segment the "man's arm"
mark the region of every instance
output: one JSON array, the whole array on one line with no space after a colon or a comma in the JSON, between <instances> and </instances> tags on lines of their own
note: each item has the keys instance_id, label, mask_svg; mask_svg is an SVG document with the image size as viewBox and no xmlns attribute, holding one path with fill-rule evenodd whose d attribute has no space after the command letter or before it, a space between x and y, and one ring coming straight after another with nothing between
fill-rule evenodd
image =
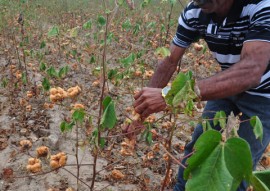
<instances>
[{"instance_id":1,"label":"man's arm","mask_svg":"<svg viewBox=\"0 0 270 191\"><path fill-rule=\"evenodd\" d=\"M270 60L270 43L261 41L254 41L250 42L245 42L241 54L241 60L230 68L211 77L198 81L198 85L201 94L202 100L210 100L222 98L238 94L247 90L254 87L258 86L260 82L262 76L265 71Z\"/></svg>"},{"instance_id":2,"label":"man's arm","mask_svg":"<svg viewBox=\"0 0 270 191\"><path fill-rule=\"evenodd\" d=\"M173 44L172 44L170 48L170 52L171 52L170 56L167 57L158 64L155 72L149 83L148 87L161 88L165 87L171 78L177 67L178 63L184 54L184 53L186 49L184 48L179 47Z\"/></svg>"},{"instance_id":3,"label":"man's arm","mask_svg":"<svg viewBox=\"0 0 270 191\"><path fill-rule=\"evenodd\" d=\"M185 51L185 48L181 48L173 44L172 45L170 49L171 54L158 64L157 68L153 76L150 81L149 85L141 90L141 91L134 96L135 100L134 105L135 111L140 114L142 118L146 117L152 113L158 112L163 110L166 108L166 104L161 94L161 88L165 87L171 78L177 67L178 62L179 62L183 55Z\"/></svg>"}]
</instances>

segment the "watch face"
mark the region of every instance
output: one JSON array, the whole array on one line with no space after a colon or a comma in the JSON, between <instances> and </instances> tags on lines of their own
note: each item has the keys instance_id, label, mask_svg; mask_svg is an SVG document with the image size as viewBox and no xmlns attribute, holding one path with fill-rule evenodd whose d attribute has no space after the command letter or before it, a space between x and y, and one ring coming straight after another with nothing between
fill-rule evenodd
<instances>
[{"instance_id":1,"label":"watch face","mask_svg":"<svg viewBox=\"0 0 270 191\"><path fill-rule=\"evenodd\" d=\"M166 96L169 91L171 88L172 87L167 86L163 88L162 91L162 95L165 96Z\"/></svg>"}]
</instances>

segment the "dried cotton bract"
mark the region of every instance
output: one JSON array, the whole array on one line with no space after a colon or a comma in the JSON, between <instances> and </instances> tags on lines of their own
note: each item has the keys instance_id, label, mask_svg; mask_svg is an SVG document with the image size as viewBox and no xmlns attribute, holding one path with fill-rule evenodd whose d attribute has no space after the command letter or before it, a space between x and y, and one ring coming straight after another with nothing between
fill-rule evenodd
<instances>
[{"instance_id":1,"label":"dried cotton bract","mask_svg":"<svg viewBox=\"0 0 270 191\"><path fill-rule=\"evenodd\" d=\"M39 159L35 158L29 158L27 168L27 170L33 173L36 173L41 171L41 166L42 168L41 164L41 161Z\"/></svg>"},{"instance_id":2,"label":"dried cotton bract","mask_svg":"<svg viewBox=\"0 0 270 191\"><path fill-rule=\"evenodd\" d=\"M55 169L66 165L67 157L65 153L63 152L61 152L55 155L52 155L51 158L50 165L52 169Z\"/></svg>"},{"instance_id":3,"label":"dried cotton bract","mask_svg":"<svg viewBox=\"0 0 270 191\"><path fill-rule=\"evenodd\" d=\"M62 101L63 99L68 97L68 93L63 89L59 87L55 88L51 88L50 91L50 100L53 102Z\"/></svg>"},{"instance_id":4,"label":"dried cotton bract","mask_svg":"<svg viewBox=\"0 0 270 191\"><path fill-rule=\"evenodd\" d=\"M203 45L201 45L197 43L194 44L194 49L197 51L201 51L203 49Z\"/></svg>"},{"instance_id":5,"label":"dried cotton bract","mask_svg":"<svg viewBox=\"0 0 270 191\"><path fill-rule=\"evenodd\" d=\"M26 109L27 112L31 112L32 110L32 106L31 105L27 105L26 108Z\"/></svg>"},{"instance_id":6,"label":"dried cotton bract","mask_svg":"<svg viewBox=\"0 0 270 191\"><path fill-rule=\"evenodd\" d=\"M153 70L148 70L150 71L145 71L144 77L147 78L151 78L153 76L154 72Z\"/></svg>"},{"instance_id":7,"label":"dried cotton bract","mask_svg":"<svg viewBox=\"0 0 270 191\"><path fill-rule=\"evenodd\" d=\"M49 148L45 146L41 146L36 149L37 155L37 157L42 157L47 156L49 152Z\"/></svg>"},{"instance_id":8,"label":"dried cotton bract","mask_svg":"<svg viewBox=\"0 0 270 191\"><path fill-rule=\"evenodd\" d=\"M33 96L33 92L31 91L27 91L26 95L28 98L32 98Z\"/></svg>"},{"instance_id":9,"label":"dried cotton bract","mask_svg":"<svg viewBox=\"0 0 270 191\"><path fill-rule=\"evenodd\" d=\"M121 147L120 154L123 156L133 156L134 154L134 152L136 140L132 139L125 138L123 142L121 143Z\"/></svg>"},{"instance_id":10,"label":"dried cotton bract","mask_svg":"<svg viewBox=\"0 0 270 191\"><path fill-rule=\"evenodd\" d=\"M32 147L32 145L31 141L27 140L21 140L20 143L20 145L23 150L28 149Z\"/></svg>"},{"instance_id":11,"label":"dried cotton bract","mask_svg":"<svg viewBox=\"0 0 270 191\"><path fill-rule=\"evenodd\" d=\"M77 96L81 91L81 88L78 86L74 86L76 87L72 87L67 90L68 96L68 97L73 98Z\"/></svg>"},{"instance_id":12,"label":"dried cotton bract","mask_svg":"<svg viewBox=\"0 0 270 191\"><path fill-rule=\"evenodd\" d=\"M112 178L117 179L123 179L125 176L121 171L114 169L111 173Z\"/></svg>"},{"instance_id":13,"label":"dried cotton bract","mask_svg":"<svg viewBox=\"0 0 270 191\"><path fill-rule=\"evenodd\" d=\"M266 156L263 156L261 160L261 164L265 167L270 167L270 157L265 155Z\"/></svg>"},{"instance_id":14,"label":"dried cotton bract","mask_svg":"<svg viewBox=\"0 0 270 191\"><path fill-rule=\"evenodd\" d=\"M71 113L74 113L74 111L80 109L84 110L85 108L86 107L82 104L77 103L73 105L72 108Z\"/></svg>"},{"instance_id":15,"label":"dried cotton bract","mask_svg":"<svg viewBox=\"0 0 270 191\"><path fill-rule=\"evenodd\" d=\"M145 121L150 123L154 123L156 119L157 118L153 115L152 115L148 117L147 118Z\"/></svg>"}]
</instances>

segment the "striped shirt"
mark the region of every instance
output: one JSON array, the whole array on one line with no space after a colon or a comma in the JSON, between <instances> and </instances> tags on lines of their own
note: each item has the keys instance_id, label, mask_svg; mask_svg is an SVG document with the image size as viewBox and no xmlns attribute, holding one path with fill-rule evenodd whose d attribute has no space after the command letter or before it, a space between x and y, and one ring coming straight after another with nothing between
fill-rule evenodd
<instances>
[{"instance_id":1,"label":"striped shirt","mask_svg":"<svg viewBox=\"0 0 270 191\"><path fill-rule=\"evenodd\" d=\"M186 48L193 42L199 38L203 38L207 42L208 46L214 57L219 63L222 69L224 70L236 63L240 61L241 50L244 42L253 41L263 41L270 42L270 0L235 0L229 13L227 18L219 23L212 22L213 14L209 14L203 13L199 7L195 6L193 2L189 3L179 18L179 23L175 37L173 39L173 43L178 46ZM270 63L267 69L261 79L260 85L247 91L247 93L266 97L270 99Z\"/></svg>"}]
</instances>

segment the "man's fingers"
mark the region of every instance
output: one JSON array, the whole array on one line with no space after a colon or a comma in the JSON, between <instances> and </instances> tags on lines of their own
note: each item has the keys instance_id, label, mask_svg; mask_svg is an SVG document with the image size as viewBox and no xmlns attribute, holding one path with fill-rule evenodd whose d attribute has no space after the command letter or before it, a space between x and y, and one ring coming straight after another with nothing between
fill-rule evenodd
<instances>
[{"instance_id":1,"label":"man's fingers","mask_svg":"<svg viewBox=\"0 0 270 191\"><path fill-rule=\"evenodd\" d=\"M133 103L134 108L135 108L142 103L142 101L140 97L139 99L135 100L134 105Z\"/></svg>"},{"instance_id":2,"label":"man's fingers","mask_svg":"<svg viewBox=\"0 0 270 191\"><path fill-rule=\"evenodd\" d=\"M140 91L134 95L135 100L136 100L142 95L143 91Z\"/></svg>"},{"instance_id":3,"label":"man's fingers","mask_svg":"<svg viewBox=\"0 0 270 191\"><path fill-rule=\"evenodd\" d=\"M135 111L141 115L146 108L147 110L147 106L144 102L142 103L137 103L139 104L135 106L135 103L134 106Z\"/></svg>"},{"instance_id":4,"label":"man's fingers","mask_svg":"<svg viewBox=\"0 0 270 191\"><path fill-rule=\"evenodd\" d=\"M141 117L145 119L146 118L151 114L153 114L148 110L144 110L142 114L141 113Z\"/></svg>"}]
</instances>

